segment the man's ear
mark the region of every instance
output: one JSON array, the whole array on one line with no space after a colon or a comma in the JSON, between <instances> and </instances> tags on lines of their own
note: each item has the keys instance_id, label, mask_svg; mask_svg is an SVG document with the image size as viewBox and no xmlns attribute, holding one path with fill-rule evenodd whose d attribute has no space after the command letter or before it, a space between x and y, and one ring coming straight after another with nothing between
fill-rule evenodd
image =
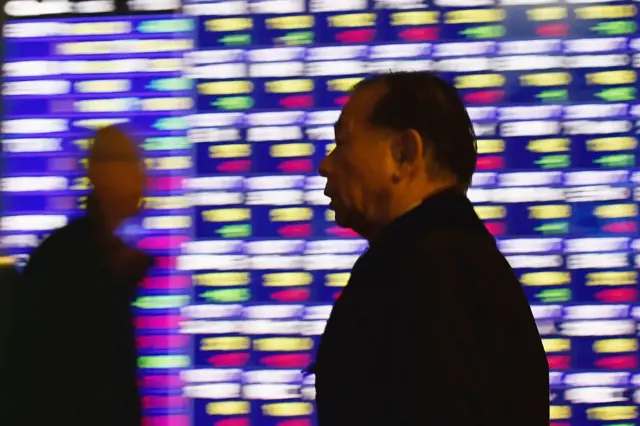
<instances>
[{"instance_id":1,"label":"man's ear","mask_svg":"<svg viewBox=\"0 0 640 426\"><path fill-rule=\"evenodd\" d=\"M405 176L412 173L424 163L424 150L422 138L417 131L411 129L399 133L392 141L392 155L397 167L398 177Z\"/></svg>"}]
</instances>

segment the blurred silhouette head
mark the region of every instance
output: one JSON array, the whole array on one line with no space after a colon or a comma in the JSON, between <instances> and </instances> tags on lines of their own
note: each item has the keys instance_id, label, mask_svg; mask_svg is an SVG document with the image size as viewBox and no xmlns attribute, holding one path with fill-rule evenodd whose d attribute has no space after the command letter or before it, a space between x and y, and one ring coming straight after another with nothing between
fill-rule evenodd
<instances>
[{"instance_id":1,"label":"blurred silhouette head","mask_svg":"<svg viewBox=\"0 0 640 426\"><path fill-rule=\"evenodd\" d=\"M362 81L355 86L335 126L335 148L319 165L319 173L327 179L325 193L330 199L339 225L351 228L369 240L390 222L435 192L453 187L465 192L475 171L477 144L471 120L456 90L452 85L430 72L399 72L377 75Z\"/></svg>"},{"instance_id":2,"label":"blurred silhouette head","mask_svg":"<svg viewBox=\"0 0 640 426\"><path fill-rule=\"evenodd\" d=\"M88 160L89 178L93 186L93 194L100 207L101 212L107 219L112 228L117 227L122 221L135 215L139 212L145 188L146 178L144 166L133 138L120 128L115 126L110 126L101 129L97 132L91 146Z\"/></svg>"}]
</instances>

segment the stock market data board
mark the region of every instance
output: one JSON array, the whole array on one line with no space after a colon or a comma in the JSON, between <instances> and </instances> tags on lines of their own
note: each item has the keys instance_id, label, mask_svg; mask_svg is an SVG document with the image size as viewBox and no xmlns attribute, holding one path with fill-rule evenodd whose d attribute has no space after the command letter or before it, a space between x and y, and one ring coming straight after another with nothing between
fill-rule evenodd
<instances>
[{"instance_id":1,"label":"stock market data board","mask_svg":"<svg viewBox=\"0 0 640 426\"><path fill-rule=\"evenodd\" d=\"M639 285L640 241L638 208L640 175L638 72L640 65L638 1L475 0L209 0L185 2L180 13L41 18L14 17L4 28L3 148L4 152L2 247L22 263L46 234L82 213L88 188L85 155L94 128L120 122L141 138L150 175L145 213L121 229L123 236L159 258L158 266L142 284L135 304L141 375L147 424L242 426L308 426L315 424L314 376L303 377L300 370L310 363L332 305L349 278L350 268L368 244L348 229L339 228L323 194L324 182L315 172L320 160L333 149L333 126L353 84L370 74L402 70L434 70L457 86L467 106L478 137L477 173L468 195L520 279L539 324L551 370L551 424L555 426L640 425Z\"/></svg>"}]
</instances>

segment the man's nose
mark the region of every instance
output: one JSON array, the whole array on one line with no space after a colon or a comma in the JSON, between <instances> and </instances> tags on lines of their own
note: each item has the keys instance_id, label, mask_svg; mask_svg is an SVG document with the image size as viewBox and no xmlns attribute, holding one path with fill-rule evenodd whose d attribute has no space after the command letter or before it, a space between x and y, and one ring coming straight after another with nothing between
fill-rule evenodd
<instances>
[{"instance_id":1,"label":"man's nose","mask_svg":"<svg viewBox=\"0 0 640 426\"><path fill-rule=\"evenodd\" d=\"M329 162L330 160L329 156L325 156L321 162L318 167L318 174L323 177L327 178L330 170L330 166Z\"/></svg>"}]
</instances>

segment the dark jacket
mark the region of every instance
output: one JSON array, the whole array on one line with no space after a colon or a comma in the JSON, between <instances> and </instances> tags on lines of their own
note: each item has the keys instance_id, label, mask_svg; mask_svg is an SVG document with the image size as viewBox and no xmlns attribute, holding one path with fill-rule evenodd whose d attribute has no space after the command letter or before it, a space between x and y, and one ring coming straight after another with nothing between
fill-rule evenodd
<instances>
[{"instance_id":1,"label":"dark jacket","mask_svg":"<svg viewBox=\"0 0 640 426\"><path fill-rule=\"evenodd\" d=\"M14 307L12 303L19 284L19 271L11 264L2 264L2 257L0 257L0 377L6 377L6 373L8 350L10 339L12 317ZM0 391L0 399L2 395Z\"/></svg>"},{"instance_id":2,"label":"dark jacket","mask_svg":"<svg viewBox=\"0 0 640 426\"><path fill-rule=\"evenodd\" d=\"M142 253L130 249L108 232L93 209L92 213L54 232L35 250L23 272L18 296L10 364L11 370L10 424L17 426L31 426L39 424L52 424L70 426L141 426L141 402L137 385L137 359L131 303L136 293L136 284L144 277L153 260Z\"/></svg>"},{"instance_id":3,"label":"dark jacket","mask_svg":"<svg viewBox=\"0 0 640 426\"><path fill-rule=\"evenodd\" d=\"M317 411L320 426L426 425L443 426L549 426L549 378L546 357L527 299L514 273L464 195L449 190L431 197L386 228L354 266L350 280L334 307L319 346L315 366Z\"/></svg>"}]
</instances>

